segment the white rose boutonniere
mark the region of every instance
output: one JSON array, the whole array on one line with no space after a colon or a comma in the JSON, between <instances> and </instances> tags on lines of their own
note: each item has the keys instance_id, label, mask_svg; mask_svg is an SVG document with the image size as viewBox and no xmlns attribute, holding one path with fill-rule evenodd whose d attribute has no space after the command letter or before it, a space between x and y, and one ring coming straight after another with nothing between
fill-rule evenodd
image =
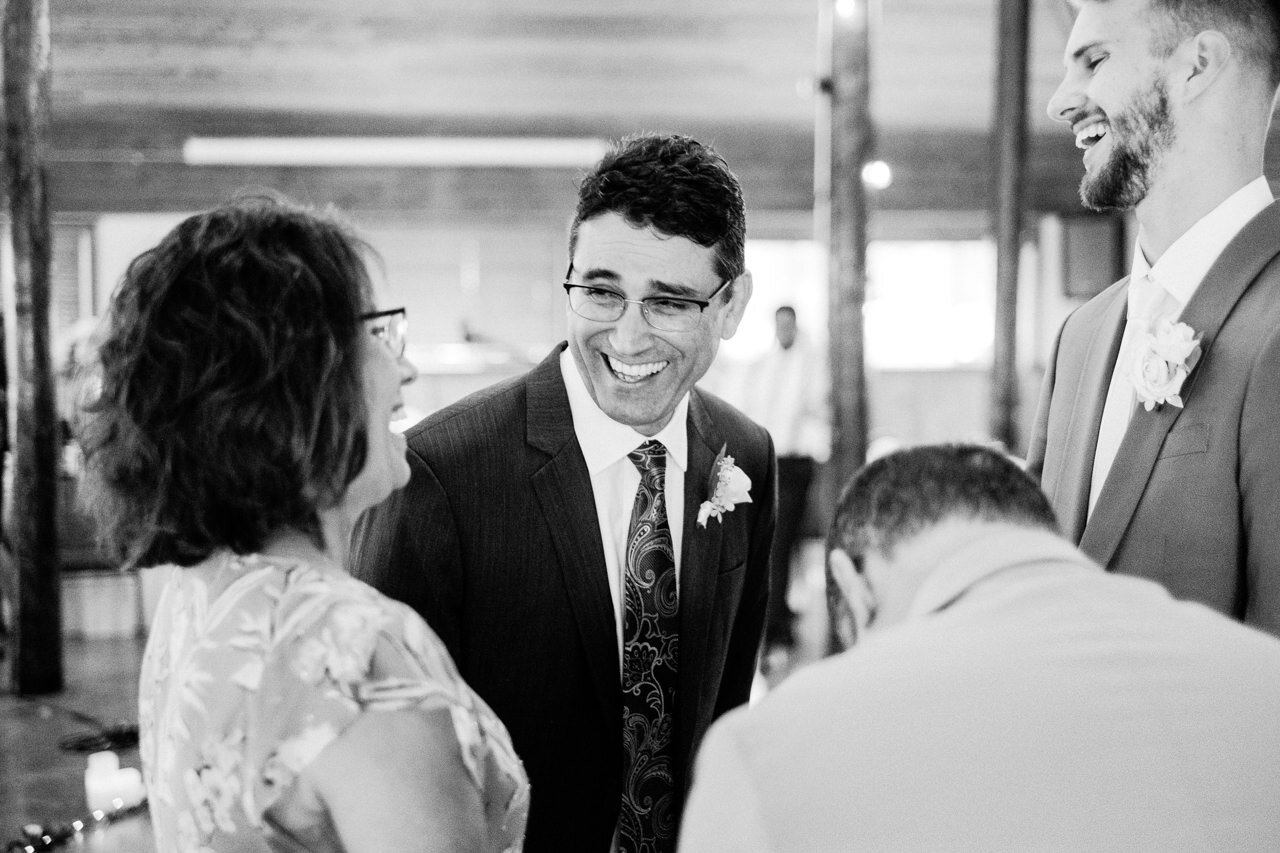
<instances>
[{"instance_id":1,"label":"white rose boutonniere","mask_svg":"<svg viewBox=\"0 0 1280 853\"><path fill-rule=\"evenodd\" d=\"M713 517L722 522L722 515L726 512L732 511L737 503L751 502L749 491L751 487L750 478L739 468L735 465L733 457L726 455L727 444L719 452L713 464L708 484L708 491L710 498L701 504L697 520L699 526L706 527L709 518Z\"/></svg>"},{"instance_id":2,"label":"white rose boutonniere","mask_svg":"<svg viewBox=\"0 0 1280 853\"><path fill-rule=\"evenodd\" d=\"M1184 381L1198 361L1201 353L1199 341L1191 327L1184 323L1163 318L1157 321L1154 331L1144 334L1132 366L1130 378L1138 398L1146 411L1167 403L1177 407L1184 406L1180 393Z\"/></svg>"}]
</instances>

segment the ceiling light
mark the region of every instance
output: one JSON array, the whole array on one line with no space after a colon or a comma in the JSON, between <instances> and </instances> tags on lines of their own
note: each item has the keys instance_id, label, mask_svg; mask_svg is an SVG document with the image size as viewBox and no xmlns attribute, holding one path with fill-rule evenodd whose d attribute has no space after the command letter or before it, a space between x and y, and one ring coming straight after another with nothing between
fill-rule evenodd
<instances>
[{"instance_id":1,"label":"ceiling light","mask_svg":"<svg viewBox=\"0 0 1280 853\"><path fill-rule=\"evenodd\" d=\"M463 167L579 168L594 165L608 151L608 141L596 138L513 137L300 137L189 137L182 146L183 162L189 165L298 166L343 167Z\"/></svg>"}]
</instances>

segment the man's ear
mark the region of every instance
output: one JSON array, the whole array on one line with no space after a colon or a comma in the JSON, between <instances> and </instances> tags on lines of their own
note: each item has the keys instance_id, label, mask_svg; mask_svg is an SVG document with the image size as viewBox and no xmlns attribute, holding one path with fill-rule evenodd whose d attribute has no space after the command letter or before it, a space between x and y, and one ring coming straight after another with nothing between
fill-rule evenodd
<instances>
[{"instance_id":1,"label":"man's ear","mask_svg":"<svg viewBox=\"0 0 1280 853\"><path fill-rule=\"evenodd\" d=\"M1186 70L1179 74L1188 100L1195 98L1209 88L1216 81L1233 57L1233 49L1231 43L1222 32L1215 30L1205 30L1186 40L1177 50L1178 58L1183 61L1181 68Z\"/></svg>"},{"instance_id":2,"label":"man's ear","mask_svg":"<svg viewBox=\"0 0 1280 853\"><path fill-rule=\"evenodd\" d=\"M726 308L720 334L721 339L727 340L734 336L740 323L753 292L753 283L750 271L745 270L734 281L732 285L732 295L730 302Z\"/></svg>"},{"instance_id":3,"label":"man's ear","mask_svg":"<svg viewBox=\"0 0 1280 853\"><path fill-rule=\"evenodd\" d=\"M843 549L833 548L828 555L828 562L831 573L841 593L846 600L852 600L860 596L858 572L851 558Z\"/></svg>"}]
</instances>

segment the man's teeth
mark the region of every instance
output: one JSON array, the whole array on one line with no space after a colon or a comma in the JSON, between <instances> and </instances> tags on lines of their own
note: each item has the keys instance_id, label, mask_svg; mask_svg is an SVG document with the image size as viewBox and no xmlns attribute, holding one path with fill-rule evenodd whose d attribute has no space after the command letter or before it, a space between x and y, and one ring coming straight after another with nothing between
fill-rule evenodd
<instances>
[{"instance_id":1,"label":"man's teeth","mask_svg":"<svg viewBox=\"0 0 1280 853\"><path fill-rule=\"evenodd\" d=\"M1107 125L1103 122L1094 122L1076 132L1076 144L1078 148L1085 149L1090 147L1105 135L1107 131Z\"/></svg>"},{"instance_id":2,"label":"man's teeth","mask_svg":"<svg viewBox=\"0 0 1280 853\"><path fill-rule=\"evenodd\" d=\"M633 380L638 380L656 373L660 371L667 366L668 362L664 361L638 364L627 364L611 357L606 356L610 368L617 374L622 377Z\"/></svg>"}]
</instances>

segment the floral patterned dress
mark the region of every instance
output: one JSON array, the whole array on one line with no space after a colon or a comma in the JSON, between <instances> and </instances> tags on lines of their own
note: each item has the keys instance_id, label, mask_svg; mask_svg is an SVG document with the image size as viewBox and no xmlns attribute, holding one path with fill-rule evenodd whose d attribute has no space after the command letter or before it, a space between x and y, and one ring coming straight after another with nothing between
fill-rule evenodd
<instances>
[{"instance_id":1,"label":"floral patterned dress","mask_svg":"<svg viewBox=\"0 0 1280 853\"><path fill-rule=\"evenodd\" d=\"M293 781L310 762L362 714L413 707L449 709L463 762L484 803L491 850L520 850L529 803L529 782L502 723L461 678L441 640L414 611L358 581L333 564L257 555L242 557L220 552L193 568L172 567L149 638L140 681L141 755L158 851L186 853L282 850L338 851L342 849L318 798L299 795Z\"/></svg>"}]
</instances>

